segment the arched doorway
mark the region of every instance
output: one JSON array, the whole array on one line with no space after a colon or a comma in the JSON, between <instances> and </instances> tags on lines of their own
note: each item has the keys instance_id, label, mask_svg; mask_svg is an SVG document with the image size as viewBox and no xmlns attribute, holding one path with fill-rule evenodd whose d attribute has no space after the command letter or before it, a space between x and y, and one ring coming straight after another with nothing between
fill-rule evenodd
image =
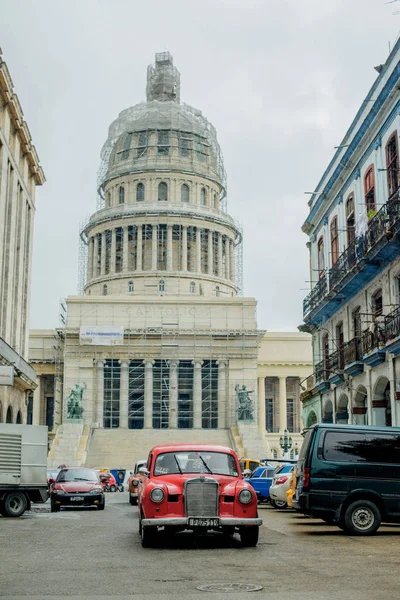
<instances>
[{"instance_id":1,"label":"arched doorway","mask_svg":"<svg viewBox=\"0 0 400 600\"><path fill-rule=\"evenodd\" d=\"M22 424L22 416L21 411L18 411L16 419L16 424Z\"/></svg>"},{"instance_id":2,"label":"arched doorway","mask_svg":"<svg viewBox=\"0 0 400 600\"><path fill-rule=\"evenodd\" d=\"M312 410L308 416L307 420L307 424L306 426L307 428L311 427L316 424L317 424L318 420L315 411Z\"/></svg>"},{"instance_id":3,"label":"arched doorway","mask_svg":"<svg viewBox=\"0 0 400 600\"><path fill-rule=\"evenodd\" d=\"M13 416L12 407L10 406L9 405L7 410L6 417L6 423L13 423Z\"/></svg>"},{"instance_id":4,"label":"arched doorway","mask_svg":"<svg viewBox=\"0 0 400 600\"><path fill-rule=\"evenodd\" d=\"M364 425L368 424L367 407L367 391L364 386L360 385L357 389L354 398L354 404L352 408L353 418L354 424Z\"/></svg>"},{"instance_id":5,"label":"arched doorway","mask_svg":"<svg viewBox=\"0 0 400 600\"><path fill-rule=\"evenodd\" d=\"M379 426L392 426L391 404L390 399L390 381L385 377L383 376L379 378L375 384L373 393L372 404L373 424Z\"/></svg>"},{"instance_id":6,"label":"arched doorway","mask_svg":"<svg viewBox=\"0 0 400 600\"><path fill-rule=\"evenodd\" d=\"M323 409L322 422L325 423L333 423L333 405L331 400L327 400L324 405Z\"/></svg>"},{"instance_id":7,"label":"arched doorway","mask_svg":"<svg viewBox=\"0 0 400 600\"><path fill-rule=\"evenodd\" d=\"M337 408L336 417L336 423L341 424L348 424L349 420L349 415L348 408L349 404L348 397L346 394L342 394L339 399Z\"/></svg>"}]
</instances>

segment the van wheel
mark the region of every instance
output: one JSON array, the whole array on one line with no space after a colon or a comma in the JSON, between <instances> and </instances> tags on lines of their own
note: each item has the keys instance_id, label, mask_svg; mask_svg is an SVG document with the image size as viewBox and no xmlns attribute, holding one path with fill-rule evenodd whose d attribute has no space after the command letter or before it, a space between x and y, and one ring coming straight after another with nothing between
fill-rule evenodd
<instances>
[{"instance_id":1,"label":"van wheel","mask_svg":"<svg viewBox=\"0 0 400 600\"><path fill-rule=\"evenodd\" d=\"M373 535L379 528L381 521L381 516L379 510L375 504L368 500L357 500L348 506L344 515L344 521L345 531L350 534L360 536Z\"/></svg>"},{"instance_id":2,"label":"van wheel","mask_svg":"<svg viewBox=\"0 0 400 600\"><path fill-rule=\"evenodd\" d=\"M28 505L26 495L20 492L10 492L4 500L4 508L5 516L10 517L18 517L22 515L25 511Z\"/></svg>"}]
</instances>

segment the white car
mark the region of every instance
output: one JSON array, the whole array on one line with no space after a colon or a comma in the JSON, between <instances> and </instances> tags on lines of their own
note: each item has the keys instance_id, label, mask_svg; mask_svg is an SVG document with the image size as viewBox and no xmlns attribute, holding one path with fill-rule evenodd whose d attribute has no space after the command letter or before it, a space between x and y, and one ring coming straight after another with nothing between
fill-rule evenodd
<instances>
[{"instance_id":1,"label":"white car","mask_svg":"<svg viewBox=\"0 0 400 600\"><path fill-rule=\"evenodd\" d=\"M286 493L290 486L291 475L296 465L284 464L276 468L273 476L273 480L269 491L270 497L270 503L273 508L286 508L287 506Z\"/></svg>"}]
</instances>

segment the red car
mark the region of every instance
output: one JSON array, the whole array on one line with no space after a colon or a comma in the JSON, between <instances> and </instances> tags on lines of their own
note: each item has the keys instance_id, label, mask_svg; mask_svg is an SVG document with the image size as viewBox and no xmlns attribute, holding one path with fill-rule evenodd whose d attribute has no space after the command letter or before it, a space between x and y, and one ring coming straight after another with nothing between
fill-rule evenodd
<instances>
[{"instance_id":1,"label":"red car","mask_svg":"<svg viewBox=\"0 0 400 600\"><path fill-rule=\"evenodd\" d=\"M104 510L105 502L103 489L96 471L90 468L84 467L68 467L60 470L55 481L50 479L52 485L50 494L51 512L58 512L61 507L72 506L97 506L99 510Z\"/></svg>"},{"instance_id":2,"label":"red car","mask_svg":"<svg viewBox=\"0 0 400 600\"><path fill-rule=\"evenodd\" d=\"M262 523L257 512L257 497L252 487L242 476L237 455L232 449L223 446L195 444L169 444L155 447L150 451L147 463L148 475L140 485L138 502L139 514L139 531L143 547L150 547L156 542L159 526L172 533L185 530L190 530L196 533L211 530L231 534L238 530L243 546L256 546L258 541L259 527Z\"/></svg>"}]
</instances>

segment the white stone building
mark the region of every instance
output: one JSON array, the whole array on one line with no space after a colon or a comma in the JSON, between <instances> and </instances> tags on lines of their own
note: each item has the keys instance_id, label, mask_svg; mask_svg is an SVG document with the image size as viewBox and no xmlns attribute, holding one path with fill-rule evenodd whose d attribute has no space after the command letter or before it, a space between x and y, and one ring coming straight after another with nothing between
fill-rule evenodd
<instances>
[{"instance_id":1,"label":"white stone building","mask_svg":"<svg viewBox=\"0 0 400 600\"><path fill-rule=\"evenodd\" d=\"M28 329L31 270L32 239L35 208L35 186L44 184L45 178L35 148L32 144L29 130L26 122L6 64L2 59L0 49L0 422L17 423L32 422L32 393L36 386L36 375L34 370L28 363ZM7 373L11 373L11 380L7 378L7 385L4 385Z\"/></svg>"},{"instance_id":2,"label":"white stone building","mask_svg":"<svg viewBox=\"0 0 400 600\"><path fill-rule=\"evenodd\" d=\"M385 64L377 67L378 76L320 181L310 202L310 211L302 230L309 236L311 292L304 301L304 330L313 334L314 375L308 382L307 390L302 394L305 426L317 421L347 423L363 423L392 426L400 426L400 365L398 356L400 351L400 247L399 148L400 118L400 45L398 41Z\"/></svg>"}]
</instances>

